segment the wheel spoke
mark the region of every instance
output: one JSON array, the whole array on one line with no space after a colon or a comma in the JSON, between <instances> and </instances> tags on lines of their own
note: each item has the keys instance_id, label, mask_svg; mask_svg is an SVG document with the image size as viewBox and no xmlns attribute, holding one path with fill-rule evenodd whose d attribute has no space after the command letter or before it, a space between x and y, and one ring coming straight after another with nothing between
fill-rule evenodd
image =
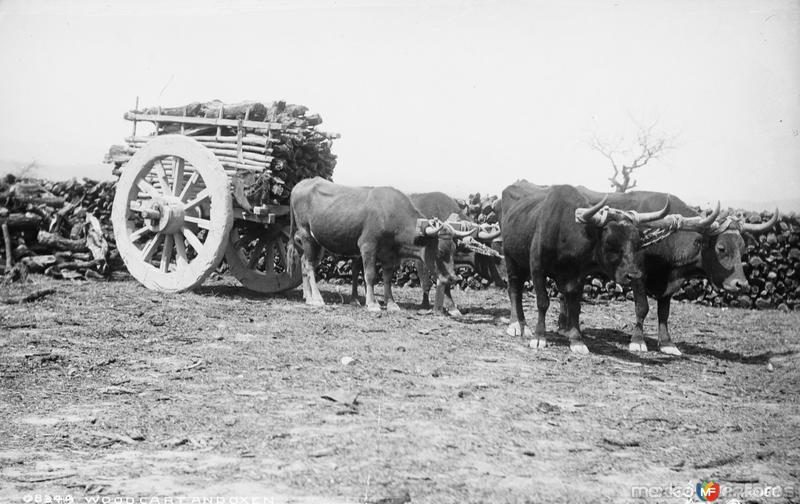
<instances>
[{"instance_id":1,"label":"wheel spoke","mask_svg":"<svg viewBox=\"0 0 800 504\"><path fill-rule=\"evenodd\" d=\"M165 236L160 265L161 272L168 273L168 268L172 258L173 244L173 236L170 234Z\"/></svg>"},{"instance_id":2,"label":"wheel spoke","mask_svg":"<svg viewBox=\"0 0 800 504\"><path fill-rule=\"evenodd\" d=\"M174 158L173 175L173 186L172 191L173 195L178 196L181 189L181 184L183 180L183 176L184 162L183 158L177 157Z\"/></svg>"},{"instance_id":3,"label":"wheel spoke","mask_svg":"<svg viewBox=\"0 0 800 504\"><path fill-rule=\"evenodd\" d=\"M177 253L176 263L176 267L179 269L184 266L187 266L189 262L183 236L184 235L175 233L173 237L174 242Z\"/></svg>"},{"instance_id":4,"label":"wheel spoke","mask_svg":"<svg viewBox=\"0 0 800 504\"><path fill-rule=\"evenodd\" d=\"M140 239L147 232L151 230L147 227L144 227L137 230L130 234L130 237L131 243L134 243Z\"/></svg>"},{"instance_id":5,"label":"wheel spoke","mask_svg":"<svg viewBox=\"0 0 800 504\"><path fill-rule=\"evenodd\" d=\"M142 261L148 263L149 263L153 255L157 249L162 237L162 234L157 234L148 242L142 250Z\"/></svg>"},{"instance_id":6,"label":"wheel spoke","mask_svg":"<svg viewBox=\"0 0 800 504\"><path fill-rule=\"evenodd\" d=\"M287 267L287 257L286 246L282 240L279 239L276 241L278 250L281 261L284 267Z\"/></svg>"},{"instance_id":7,"label":"wheel spoke","mask_svg":"<svg viewBox=\"0 0 800 504\"><path fill-rule=\"evenodd\" d=\"M138 179L136 182L138 188L149 195L152 199L158 199L163 195L156 188L144 179Z\"/></svg>"},{"instance_id":8,"label":"wheel spoke","mask_svg":"<svg viewBox=\"0 0 800 504\"><path fill-rule=\"evenodd\" d=\"M198 193L196 198L190 202L185 205L184 211L187 211L210 197L211 193L208 189L204 189L199 193Z\"/></svg>"},{"instance_id":9,"label":"wheel spoke","mask_svg":"<svg viewBox=\"0 0 800 504\"><path fill-rule=\"evenodd\" d=\"M192 223L197 225L198 227L209 230L211 229L211 220L203 219L199 217L191 216L184 216L184 221Z\"/></svg>"},{"instance_id":10,"label":"wheel spoke","mask_svg":"<svg viewBox=\"0 0 800 504\"><path fill-rule=\"evenodd\" d=\"M172 189L168 182L165 168L161 159L158 160L158 165L153 167L159 184L161 188L163 194L170 194Z\"/></svg>"},{"instance_id":11,"label":"wheel spoke","mask_svg":"<svg viewBox=\"0 0 800 504\"><path fill-rule=\"evenodd\" d=\"M194 232L189 229L184 227L182 231L188 242L191 247L199 254L203 246L203 244Z\"/></svg>"},{"instance_id":12,"label":"wheel spoke","mask_svg":"<svg viewBox=\"0 0 800 504\"><path fill-rule=\"evenodd\" d=\"M273 243L270 243L266 257L265 261L264 270L268 273L274 272L275 266L275 247Z\"/></svg>"},{"instance_id":13,"label":"wheel spoke","mask_svg":"<svg viewBox=\"0 0 800 504\"><path fill-rule=\"evenodd\" d=\"M257 265L261 255L265 247L265 243L263 239L258 239L254 248L251 253L250 258L248 262L248 268L253 269Z\"/></svg>"},{"instance_id":14,"label":"wheel spoke","mask_svg":"<svg viewBox=\"0 0 800 504\"><path fill-rule=\"evenodd\" d=\"M182 190L179 196L179 199L182 203L188 195L191 189L200 177L199 172L195 171L185 185Z\"/></svg>"}]
</instances>

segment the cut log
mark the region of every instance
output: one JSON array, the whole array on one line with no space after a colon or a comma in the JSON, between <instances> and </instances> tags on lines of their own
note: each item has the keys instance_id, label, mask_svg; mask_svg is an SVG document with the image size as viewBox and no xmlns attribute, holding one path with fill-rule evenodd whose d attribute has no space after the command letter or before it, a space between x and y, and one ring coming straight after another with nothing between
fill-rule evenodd
<instances>
[{"instance_id":1,"label":"cut log","mask_svg":"<svg viewBox=\"0 0 800 504\"><path fill-rule=\"evenodd\" d=\"M4 217L0 216L0 222L6 224L10 230L17 230L27 228L34 229L39 226L42 221L40 216L30 213L20 214L22 213L13 213L7 215Z\"/></svg>"},{"instance_id":2,"label":"cut log","mask_svg":"<svg viewBox=\"0 0 800 504\"><path fill-rule=\"evenodd\" d=\"M41 244L46 246L54 250L70 251L75 252L89 252L85 239L76 239L76 240L65 238L55 234L46 231L40 230L37 236L37 241Z\"/></svg>"}]
</instances>

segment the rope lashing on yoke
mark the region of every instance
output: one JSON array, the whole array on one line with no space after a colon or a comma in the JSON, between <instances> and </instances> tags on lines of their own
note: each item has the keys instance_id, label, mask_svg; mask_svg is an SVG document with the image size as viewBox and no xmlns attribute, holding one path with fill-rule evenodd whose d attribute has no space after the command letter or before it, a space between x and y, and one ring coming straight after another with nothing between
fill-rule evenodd
<instances>
[{"instance_id":1,"label":"rope lashing on yoke","mask_svg":"<svg viewBox=\"0 0 800 504\"><path fill-rule=\"evenodd\" d=\"M495 250L485 245L476 239L472 237L463 238L459 243L469 250L473 252L481 255L503 259L505 257Z\"/></svg>"},{"instance_id":2,"label":"rope lashing on yoke","mask_svg":"<svg viewBox=\"0 0 800 504\"><path fill-rule=\"evenodd\" d=\"M682 215L674 214L664 216L663 220L668 227L662 228L648 228L640 231L642 242L640 247L643 248L650 246L665 239L682 227L684 219ZM575 219L577 223L587 224L591 223L602 227L606 224L611 213L621 216L638 226L641 221L641 213L631 210L627 210L611 209L608 205L601 209L589 219L585 219L583 209L577 209L575 213Z\"/></svg>"}]
</instances>

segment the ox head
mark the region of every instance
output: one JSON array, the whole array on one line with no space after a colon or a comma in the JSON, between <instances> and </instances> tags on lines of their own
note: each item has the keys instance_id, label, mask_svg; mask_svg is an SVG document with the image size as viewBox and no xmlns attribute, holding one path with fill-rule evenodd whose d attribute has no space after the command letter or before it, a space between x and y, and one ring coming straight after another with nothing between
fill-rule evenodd
<instances>
[{"instance_id":1,"label":"ox head","mask_svg":"<svg viewBox=\"0 0 800 504\"><path fill-rule=\"evenodd\" d=\"M714 287L732 292L743 290L749 287L742 266L742 255L745 250L745 243L741 233L759 234L773 227L780 217L778 208L766 223L753 224L733 216L720 217L720 206L719 201L714 210L706 216L686 217L674 214L668 215L661 220L675 230L691 231L698 233L693 249L700 250L702 267L707 277Z\"/></svg>"},{"instance_id":2,"label":"ox head","mask_svg":"<svg viewBox=\"0 0 800 504\"><path fill-rule=\"evenodd\" d=\"M458 281L458 277L455 271L454 257L458 240L468 237L475 233L475 229L468 226L463 226L461 221L451 220L444 222L437 219L424 219L423 235L429 239L435 239L435 243L429 243L425 250L425 259L429 266L435 264L438 281L448 285Z\"/></svg>"},{"instance_id":3,"label":"ox head","mask_svg":"<svg viewBox=\"0 0 800 504\"><path fill-rule=\"evenodd\" d=\"M576 221L587 226L599 228L600 236L595 252L595 258L603 270L619 284L625 285L642 276L641 265L636 256L641 244L640 232L639 227L651 222L661 219L667 214L669 207L669 196L663 209L659 211L642 213L617 209L606 206L607 195L600 202L588 208L578 208L575 212Z\"/></svg>"}]
</instances>

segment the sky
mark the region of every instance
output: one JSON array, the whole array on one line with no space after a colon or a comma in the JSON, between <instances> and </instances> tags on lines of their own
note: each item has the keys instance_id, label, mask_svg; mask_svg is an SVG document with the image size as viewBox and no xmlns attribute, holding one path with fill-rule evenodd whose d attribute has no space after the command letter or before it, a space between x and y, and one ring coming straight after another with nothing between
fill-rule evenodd
<instances>
[{"instance_id":1,"label":"sky","mask_svg":"<svg viewBox=\"0 0 800 504\"><path fill-rule=\"evenodd\" d=\"M342 134L332 148L339 157L333 180L347 185L391 185L408 192L440 190L459 197L475 191L494 194L521 177L540 184L569 183L609 191L610 162L589 146L594 137L622 151L634 145L637 124L654 125L654 133L670 139L671 149L635 173L639 188L673 193L690 202L800 200L800 0L707 0L487 1L239 0L218 1L0 0L0 160L38 163L50 178L84 176L110 178L110 168L100 165L107 148L130 134L130 124L121 117L139 98L141 106L174 106L196 101L282 100L303 104L323 116L323 129Z\"/></svg>"}]
</instances>

